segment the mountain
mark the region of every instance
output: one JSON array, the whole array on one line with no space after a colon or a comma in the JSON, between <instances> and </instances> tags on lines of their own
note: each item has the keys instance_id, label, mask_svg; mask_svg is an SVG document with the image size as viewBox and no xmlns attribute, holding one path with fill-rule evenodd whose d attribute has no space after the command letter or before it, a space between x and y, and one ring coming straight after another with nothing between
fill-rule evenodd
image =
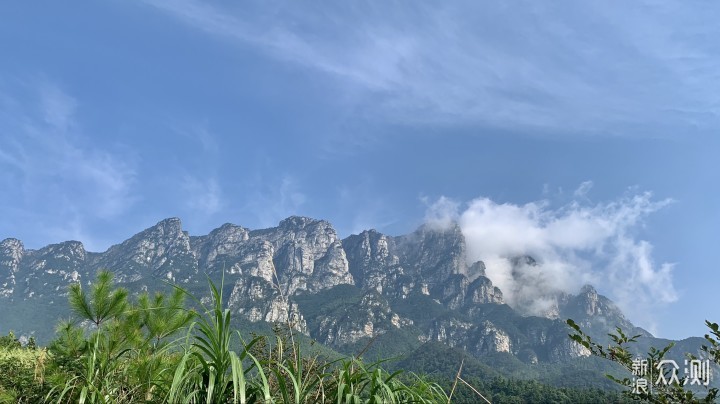
<instances>
[{"instance_id":1,"label":"mountain","mask_svg":"<svg viewBox=\"0 0 720 404\"><path fill-rule=\"evenodd\" d=\"M207 293L207 276L218 284L222 279L228 307L238 319L252 323L287 323L299 332L339 352L356 353L368 349L371 354L389 356L412 353L425 343L466 352L476 358L506 368L521 369L525 365L577 363L590 355L588 351L570 341L564 319L571 318L603 342L616 325L643 336L646 346L658 342L650 333L634 326L608 298L598 294L592 286L585 286L577 295L561 294L551 297L552 305L539 316L528 315L505 304L502 292L486 275L484 262L467 263L465 238L457 224L441 228L425 225L410 234L394 237L371 230L340 239L330 222L303 217L289 217L270 229L253 230L227 223L203 236L189 236L177 218L166 219L101 253L88 252L79 241L69 241L33 250L25 248L20 240L9 238L0 242L0 305L0 333L13 329L19 335L35 334L40 342L48 342L59 318L68 315L67 286L74 282L89 283L99 269L111 269L119 283L135 293L167 287L166 282L174 282L200 296ZM525 256L512 258L519 271L534 266L534 258ZM696 347L697 341L685 341L683 347Z\"/></svg>"}]
</instances>

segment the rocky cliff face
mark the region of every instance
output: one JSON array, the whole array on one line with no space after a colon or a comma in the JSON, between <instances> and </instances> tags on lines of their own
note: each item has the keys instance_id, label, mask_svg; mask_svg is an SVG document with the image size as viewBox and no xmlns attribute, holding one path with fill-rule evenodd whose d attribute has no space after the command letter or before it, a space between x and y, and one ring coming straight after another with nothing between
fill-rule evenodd
<instances>
[{"instance_id":1,"label":"rocky cliff face","mask_svg":"<svg viewBox=\"0 0 720 404\"><path fill-rule=\"evenodd\" d=\"M71 282L90 282L99 268L115 272L117 281L134 291L162 286L164 282L175 282L197 293L206 290L206 274L217 282L224 275L226 303L234 314L250 321L281 322L324 343L340 349L393 331L406 334L419 343L430 340L461 348L477 356L503 351L529 362L565 360L588 354L569 343L565 326L553 318L570 316L590 324L620 319L630 324L610 301L587 287L578 296L561 295L548 318L522 316L504 303L503 294L486 276L484 262L466 263L465 238L457 224L442 229L425 226L408 235L394 237L371 230L340 240L330 222L302 217L289 217L273 228L253 230L227 223L205 235L189 236L177 218L166 219L102 253L87 253L80 242L72 241L52 245L36 250L26 250L18 239L0 241L0 304L53 304L62 309L67 287ZM524 257L518 265L533 265L530 257ZM4 316L11 316L11 311L0 315L0 326Z\"/></svg>"},{"instance_id":2,"label":"rocky cliff face","mask_svg":"<svg viewBox=\"0 0 720 404\"><path fill-rule=\"evenodd\" d=\"M182 230L180 219L171 218L164 220L134 236L121 244L110 247L106 252L99 255L92 265L93 269L109 268L113 270L119 282L130 282L137 281L149 276L163 278L170 281L187 283L193 274L198 273L198 265L190 246L190 236Z\"/></svg>"},{"instance_id":3,"label":"rocky cliff face","mask_svg":"<svg viewBox=\"0 0 720 404\"><path fill-rule=\"evenodd\" d=\"M334 229L328 222L302 217L291 217L284 220L275 228L254 231L250 233L250 238L266 241L271 245L274 251L273 262L277 279L286 295L291 295L299 291L316 291L328 288L339 284L353 284L353 279L348 268L348 264L345 253Z\"/></svg>"},{"instance_id":4,"label":"rocky cliff face","mask_svg":"<svg viewBox=\"0 0 720 404\"><path fill-rule=\"evenodd\" d=\"M353 344L363 339L369 339L385 333L394 328L398 329L413 325L412 320L406 319L393 312L387 300L381 295L375 291L369 291L360 298L359 302L320 315L315 321L316 325L312 333L314 337L328 345L338 347L348 344Z\"/></svg>"},{"instance_id":5,"label":"rocky cliff face","mask_svg":"<svg viewBox=\"0 0 720 404\"><path fill-rule=\"evenodd\" d=\"M22 242L16 239L9 238L0 242L0 268L4 268L0 275L0 297L7 298L12 297L16 287L17 282L16 278L19 270L19 266L25 252L25 250Z\"/></svg>"},{"instance_id":6,"label":"rocky cliff face","mask_svg":"<svg viewBox=\"0 0 720 404\"><path fill-rule=\"evenodd\" d=\"M417 230L409 235L397 237L396 242L401 260L408 269L408 273L415 279L414 286L426 289L431 294L441 293L445 286L445 282L451 275L462 274L466 273L466 252L465 239L459 226L454 224L448 228L437 229L427 225L423 225Z\"/></svg>"},{"instance_id":7,"label":"rocky cliff face","mask_svg":"<svg viewBox=\"0 0 720 404\"><path fill-rule=\"evenodd\" d=\"M486 320L478 324L453 319L446 321L439 321L435 323L428 333L427 339L445 343L451 347L459 347L477 356L481 356L489 353L498 352L505 352L509 353L513 351L513 343L508 333L503 330L491 322Z\"/></svg>"},{"instance_id":8,"label":"rocky cliff face","mask_svg":"<svg viewBox=\"0 0 720 404\"><path fill-rule=\"evenodd\" d=\"M576 296L571 295L562 300L558 307L561 318L571 318L582 327L593 333L602 335L615 331L616 327L620 327L628 333L650 337L652 336L649 332L641 328L635 326L628 320L617 306L608 298L599 294L592 286L586 284Z\"/></svg>"},{"instance_id":9,"label":"rocky cliff face","mask_svg":"<svg viewBox=\"0 0 720 404\"><path fill-rule=\"evenodd\" d=\"M0 242L0 287L0 296L10 301L25 300L47 296L51 298L65 295L67 287L71 282L77 282L86 271L88 256L81 242L71 241L49 245L38 250L25 250L21 241L14 239L7 239Z\"/></svg>"}]
</instances>

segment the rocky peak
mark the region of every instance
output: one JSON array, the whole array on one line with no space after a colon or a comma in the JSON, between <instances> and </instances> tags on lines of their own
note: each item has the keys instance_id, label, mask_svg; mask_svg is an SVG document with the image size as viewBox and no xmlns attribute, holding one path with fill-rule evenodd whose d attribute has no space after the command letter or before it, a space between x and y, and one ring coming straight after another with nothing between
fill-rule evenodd
<instances>
[{"instance_id":1,"label":"rocky peak","mask_svg":"<svg viewBox=\"0 0 720 404\"><path fill-rule=\"evenodd\" d=\"M393 252L395 248L393 239L374 230L368 230L356 235L352 235L343 240L342 245L349 260L349 269L357 284L363 288L372 289L381 292L394 282L393 274L402 273L402 269L398 268L399 258Z\"/></svg>"},{"instance_id":2,"label":"rocky peak","mask_svg":"<svg viewBox=\"0 0 720 404\"><path fill-rule=\"evenodd\" d=\"M293 294L297 291L302 290L315 291L328 288L340 284L353 284L354 281L349 271L347 258L335 230L329 222L305 217L294 216L280 222L278 227L250 232L250 238L269 242L272 246L274 251L273 263L278 275L281 285L288 294Z\"/></svg>"},{"instance_id":3,"label":"rocky peak","mask_svg":"<svg viewBox=\"0 0 720 404\"><path fill-rule=\"evenodd\" d=\"M458 224L441 227L426 224L407 236L392 237L371 229L339 241L336 230L327 221L295 216L281 221L277 227L253 231L227 223L203 236L188 236L178 218L165 219L102 253L86 253L82 244L76 241L55 244L36 250L25 250L20 240L7 239L0 242L0 296L4 305L21 303L35 306L65 301L62 297L69 283L91 279L98 268L113 270L119 283L134 291L157 286L157 276L185 285L192 290L205 280L197 272L222 270L228 293L228 308L246 320L290 323L292 327L328 344L341 346L389 332L400 332L421 340L432 340L463 348L477 356L500 352L525 356L529 362L582 355L568 343L566 325L561 321L521 315L517 309L503 304L503 294L486 276L485 263L467 263L465 239ZM612 303L591 287L585 287L577 296L553 294L548 317L572 318L584 327L588 324L609 324L631 330L632 326ZM526 277L533 282L552 282L540 278L533 257L521 256L513 258L514 276ZM607 335L606 330L597 328L587 328L596 334ZM546 296L531 296L533 304ZM44 324L57 319L38 320L33 323Z\"/></svg>"},{"instance_id":4,"label":"rocky peak","mask_svg":"<svg viewBox=\"0 0 720 404\"><path fill-rule=\"evenodd\" d=\"M48 260L66 262L73 262L76 266L85 261L87 254L82 243L78 241L67 241L55 244L51 244L40 249L32 252L32 256L37 260Z\"/></svg>"},{"instance_id":5,"label":"rocky peak","mask_svg":"<svg viewBox=\"0 0 720 404\"><path fill-rule=\"evenodd\" d=\"M27 299L35 297L65 295L67 284L81 280L85 273L88 255L84 248L83 244L77 241L68 241L46 246L37 250L27 250L17 268L17 277L10 282L15 290L10 294L6 287L4 292L8 295L13 294L16 298Z\"/></svg>"},{"instance_id":6,"label":"rocky peak","mask_svg":"<svg viewBox=\"0 0 720 404\"><path fill-rule=\"evenodd\" d=\"M1 259L0 265L4 266L9 265L7 266L14 265L16 269L16 267L21 259L25 252L24 246L21 240L13 238L8 238L0 241L0 261Z\"/></svg>"},{"instance_id":7,"label":"rocky peak","mask_svg":"<svg viewBox=\"0 0 720 404\"><path fill-rule=\"evenodd\" d=\"M628 333L650 336L652 335L642 328L636 327L627 319L619 308L608 298L600 294L591 285L585 285L577 295L569 295L564 301L560 302L559 309L560 316L563 318L571 318L583 327L587 328L591 332L596 332L604 336L607 332L614 331L615 327L620 327Z\"/></svg>"},{"instance_id":8,"label":"rocky peak","mask_svg":"<svg viewBox=\"0 0 720 404\"><path fill-rule=\"evenodd\" d=\"M597 296L598 294L596 290L592 285L588 284L587 284L582 287L580 293L578 294L584 294L593 295Z\"/></svg>"},{"instance_id":9,"label":"rocky peak","mask_svg":"<svg viewBox=\"0 0 720 404\"><path fill-rule=\"evenodd\" d=\"M427 224L422 225L412 233L409 235L417 241L424 244L433 243L437 243L437 247L444 248L460 248L464 253L465 249L465 239L459 224L453 222L447 226L439 226Z\"/></svg>"},{"instance_id":10,"label":"rocky peak","mask_svg":"<svg viewBox=\"0 0 720 404\"><path fill-rule=\"evenodd\" d=\"M486 275L486 267L484 262L482 261L476 261L469 267L468 268L467 273L469 278L473 279L479 276L485 277Z\"/></svg>"},{"instance_id":11,"label":"rocky peak","mask_svg":"<svg viewBox=\"0 0 720 404\"><path fill-rule=\"evenodd\" d=\"M23 258L25 251L23 244L20 240L12 238L8 238L0 242L0 297L8 297L13 294L16 282L16 274L18 271L20 263Z\"/></svg>"},{"instance_id":12,"label":"rocky peak","mask_svg":"<svg viewBox=\"0 0 720 404\"><path fill-rule=\"evenodd\" d=\"M250 238L259 238L271 242L276 250L280 250L283 246L292 244L299 245L318 251L327 249L332 243L338 240L337 234L335 230L329 222L305 217L296 216L292 216L280 222L277 227L259 230L254 230L249 233Z\"/></svg>"},{"instance_id":13,"label":"rocky peak","mask_svg":"<svg viewBox=\"0 0 720 404\"><path fill-rule=\"evenodd\" d=\"M182 228L182 224L180 219L176 217L173 217L162 220L155 225L147 229L140 234L146 237L164 238L175 238L180 237L183 233Z\"/></svg>"},{"instance_id":14,"label":"rocky peak","mask_svg":"<svg viewBox=\"0 0 720 404\"><path fill-rule=\"evenodd\" d=\"M601 295L590 285L585 285L577 295L569 299L564 308L567 311L572 311L579 314L581 313L585 316L610 316L624 319L624 316L614 303L605 297Z\"/></svg>"},{"instance_id":15,"label":"rocky peak","mask_svg":"<svg viewBox=\"0 0 720 404\"><path fill-rule=\"evenodd\" d=\"M480 276L470 283L467 294L466 306L488 303L503 304L503 295L500 289L494 286L493 285L490 279L484 276Z\"/></svg>"},{"instance_id":16,"label":"rocky peak","mask_svg":"<svg viewBox=\"0 0 720 404\"><path fill-rule=\"evenodd\" d=\"M213 267L218 256L224 256L235 257L242 253L243 246L249 239L249 230L237 225L226 223L220 227L211 231L208 235L204 236L190 238L190 242L193 253L202 266L209 268Z\"/></svg>"},{"instance_id":17,"label":"rocky peak","mask_svg":"<svg viewBox=\"0 0 720 404\"><path fill-rule=\"evenodd\" d=\"M452 309L456 309L466 313L473 313L478 304L503 304L503 295L499 288L494 286L489 278L483 276L479 276L471 282L469 278L461 274L454 274L449 277L444 286L442 297L441 301L448 307Z\"/></svg>"},{"instance_id":18,"label":"rocky peak","mask_svg":"<svg viewBox=\"0 0 720 404\"><path fill-rule=\"evenodd\" d=\"M278 227L284 229L290 229L296 232L298 229L302 229L312 224L320 224L320 223L329 225L329 223L323 220L319 220L307 217L301 216L290 216L280 222Z\"/></svg>"},{"instance_id":19,"label":"rocky peak","mask_svg":"<svg viewBox=\"0 0 720 404\"><path fill-rule=\"evenodd\" d=\"M373 229L371 230L364 231L358 235L353 235L346 239L350 241L347 244L363 254L363 259L367 261L382 261L390 255L388 244L388 237Z\"/></svg>"},{"instance_id":20,"label":"rocky peak","mask_svg":"<svg viewBox=\"0 0 720 404\"><path fill-rule=\"evenodd\" d=\"M581 302L584 307L586 315L594 315L598 314L598 310L599 296L596 290L590 285L583 286L583 287L578 295L578 301Z\"/></svg>"},{"instance_id":21,"label":"rocky peak","mask_svg":"<svg viewBox=\"0 0 720 404\"><path fill-rule=\"evenodd\" d=\"M225 223L220 227L211 231L208 236L210 239L214 239L221 240L225 242L235 243L238 242L247 241L249 237L249 230L241 226L236 225L229 223Z\"/></svg>"},{"instance_id":22,"label":"rocky peak","mask_svg":"<svg viewBox=\"0 0 720 404\"><path fill-rule=\"evenodd\" d=\"M169 218L163 220L152 226L134 235L134 236L120 244L112 246L108 251L122 249L136 249L142 245L151 243L155 245L162 245L167 246L180 244L182 245L187 244L189 248L189 237L187 233L182 230L182 225L180 219L176 218Z\"/></svg>"},{"instance_id":23,"label":"rocky peak","mask_svg":"<svg viewBox=\"0 0 720 404\"><path fill-rule=\"evenodd\" d=\"M449 226L441 228L429 225L423 225L410 235L402 236L395 238L398 247L401 265L406 268L406 272L415 278L420 283L426 284L430 290L439 293L449 276L455 274L465 274L467 269L466 258L466 248L465 239L459 226L455 223Z\"/></svg>"},{"instance_id":24,"label":"rocky peak","mask_svg":"<svg viewBox=\"0 0 720 404\"><path fill-rule=\"evenodd\" d=\"M99 268L107 268L117 272L119 281L127 281L140 279L147 271L173 280L178 272L197 272L197 262L191 250L189 235L183 231L180 219L176 218L169 218L161 221L155 225L146 229L120 244L110 247L102 256L95 266Z\"/></svg>"}]
</instances>

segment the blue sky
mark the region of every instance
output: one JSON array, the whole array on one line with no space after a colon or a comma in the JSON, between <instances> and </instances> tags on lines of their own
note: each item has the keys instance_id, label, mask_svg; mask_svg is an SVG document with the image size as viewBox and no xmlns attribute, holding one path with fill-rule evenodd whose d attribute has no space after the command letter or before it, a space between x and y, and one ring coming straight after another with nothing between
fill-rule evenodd
<instances>
[{"instance_id":1,"label":"blue sky","mask_svg":"<svg viewBox=\"0 0 720 404\"><path fill-rule=\"evenodd\" d=\"M492 260L514 252L539 255L556 290L567 290L588 279L623 306L633 321L669 338L703 334L703 320L720 321L716 303L720 197L719 179L720 27L715 22L720 6L710 2L610 1L412 3L401 2L313 4L288 2L108 1L91 3L55 2L38 7L26 2L2 3L0 86L0 237L18 237L31 249L68 239L81 239L89 250L100 251L165 217L179 216L191 234L203 234L227 221L253 228L272 226L287 215L298 214L331 220L343 237L370 227L391 234L407 233L425 221L461 220L474 257ZM499 229L505 237L489 236L483 229Z\"/></svg>"}]
</instances>

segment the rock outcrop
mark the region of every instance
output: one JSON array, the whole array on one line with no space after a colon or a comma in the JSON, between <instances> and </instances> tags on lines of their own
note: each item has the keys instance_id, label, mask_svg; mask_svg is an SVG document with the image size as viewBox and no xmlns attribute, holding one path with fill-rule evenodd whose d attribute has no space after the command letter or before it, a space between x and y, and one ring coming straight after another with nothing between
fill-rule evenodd
<instances>
[{"instance_id":1,"label":"rock outcrop","mask_svg":"<svg viewBox=\"0 0 720 404\"><path fill-rule=\"evenodd\" d=\"M0 303L8 307L17 304L45 305L57 310L63 308L67 286L75 282L89 283L99 269L108 269L115 273L117 282L135 292L162 287L172 281L197 294L207 293L206 275L215 283L224 282L222 290L226 304L235 315L252 322L283 323L328 345L340 349L392 332L419 343L430 340L465 349L476 357L503 351L530 363L541 361L562 361L586 355L583 350L569 342L565 325L556 318L570 317L598 332L607 330L598 324L616 324L632 327L615 305L590 287L584 288L577 296L557 294L548 312L542 317L524 315L504 304L503 293L487 276L484 262L467 263L465 239L459 226L452 224L442 228L424 225L411 234L394 237L370 230L341 239L328 221L294 216L281 221L276 227L254 230L228 223L202 236L190 236L177 218L165 219L101 253L86 252L81 242L73 241L50 245L37 250L26 250L21 241L9 238L0 242ZM536 261L523 255L512 262L517 269L531 270ZM44 321L51 332L54 311L48 310Z\"/></svg>"}]
</instances>

